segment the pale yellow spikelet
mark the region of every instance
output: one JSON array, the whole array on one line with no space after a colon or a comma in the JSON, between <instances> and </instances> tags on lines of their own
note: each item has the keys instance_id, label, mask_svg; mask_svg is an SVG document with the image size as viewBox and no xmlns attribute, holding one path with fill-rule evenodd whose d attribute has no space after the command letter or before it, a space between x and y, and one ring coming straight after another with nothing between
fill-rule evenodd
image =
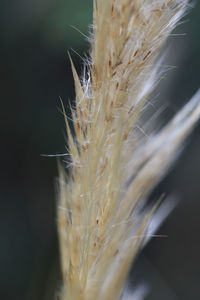
<instances>
[{"instance_id":1,"label":"pale yellow spikelet","mask_svg":"<svg viewBox=\"0 0 200 300\"><path fill-rule=\"evenodd\" d=\"M180 146L200 116L200 92L195 96L170 123L159 132L146 139L135 133L145 103L156 84L160 80L158 56L159 51L176 24L187 8L188 0L94 0L94 17L91 61L87 66L87 72L81 84L72 62L72 69L75 82L76 96L76 108L72 110L73 123L75 136L71 133L66 116L66 125L68 137L68 146L70 157L69 170L70 174L67 178L65 173L60 166L60 200L58 208L58 227L59 233L63 282L62 300L102 300L120 299L123 285L132 262L143 245L148 233L148 226L155 207L150 211L139 211L139 205L143 204L152 190L168 169L175 158Z\"/></svg>"}]
</instances>

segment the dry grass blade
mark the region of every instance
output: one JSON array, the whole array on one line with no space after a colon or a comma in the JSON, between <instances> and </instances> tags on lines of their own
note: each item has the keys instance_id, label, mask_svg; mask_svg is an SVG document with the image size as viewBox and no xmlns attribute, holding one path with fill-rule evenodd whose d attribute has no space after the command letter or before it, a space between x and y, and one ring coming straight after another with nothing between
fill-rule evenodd
<instances>
[{"instance_id":1,"label":"dry grass blade","mask_svg":"<svg viewBox=\"0 0 200 300\"><path fill-rule=\"evenodd\" d=\"M157 60L159 51L176 24L185 12L188 2L184 0L95 0L94 5L94 20L91 59L87 66L87 73L81 85L72 62L76 93L76 109L72 110L73 122L75 137L70 131L67 118L66 123L68 138L68 146L71 159L70 166L70 174L67 179L64 171L60 167L60 200L58 212L58 221L63 279L63 285L62 300L120 299L123 284L131 264L141 248L148 232L148 225L154 209L141 213L138 207L145 201L149 194L168 169L173 161L180 146L200 116L200 93L196 95L168 125L155 135L148 139L137 135L134 130L138 125L138 121L147 98L159 80L159 64Z\"/></svg>"}]
</instances>

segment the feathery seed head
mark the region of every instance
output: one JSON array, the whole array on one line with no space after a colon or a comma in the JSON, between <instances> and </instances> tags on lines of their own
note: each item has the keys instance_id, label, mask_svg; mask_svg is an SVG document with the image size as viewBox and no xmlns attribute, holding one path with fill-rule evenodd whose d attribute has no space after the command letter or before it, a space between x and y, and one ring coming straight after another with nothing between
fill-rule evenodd
<instances>
[{"instance_id":1,"label":"feathery seed head","mask_svg":"<svg viewBox=\"0 0 200 300\"><path fill-rule=\"evenodd\" d=\"M139 136L135 133L145 102L159 80L159 68L158 57L159 51L175 26L185 12L188 5L188 0L94 0L94 20L92 38L91 60L85 68L83 79L81 84L72 62L72 70L75 82L76 98L76 108L72 109L73 125L76 136L72 136L66 116L66 125L68 137L68 147L71 158L70 174L67 179L64 171L60 167L60 202L58 212L58 227L60 240L61 262L63 277L63 291L62 300L68 300L119 299L123 284L132 261L136 257L144 242L148 233L148 225L155 208L150 211L141 212L138 206L143 204L152 190L165 173L171 164L182 142L200 116L200 93L167 125L158 133L147 139Z\"/></svg>"}]
</instances>

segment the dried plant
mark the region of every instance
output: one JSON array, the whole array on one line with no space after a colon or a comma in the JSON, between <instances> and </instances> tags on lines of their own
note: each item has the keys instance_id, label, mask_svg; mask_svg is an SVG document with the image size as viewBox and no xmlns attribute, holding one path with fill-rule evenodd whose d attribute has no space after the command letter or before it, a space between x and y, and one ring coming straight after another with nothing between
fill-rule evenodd
<instances>
[{"instance_id":1,"label":"dried plant","mask_svg":"<svg viewBox=\"0 0 200 300\"><path fill-rule=\"evenodd\" d=\"M60 244L63 285L61 300L121 299L123 295L123 285L132 262L149 236L149 226L150 220L157 206L150 209L145 209L145 202L150 193L172 164L182 143L200 116L200 93L196 94L190 102L160 131L152 130L148 136L138 133L151 125L151 119L144 121L142 114L151 92L161 77L160 62L158 55L162 46L188 7L188 0L94 0L93 29L91 43L91 59L87 60L82 81L80 82L72 62L72 69L75 83L76 95L75 108L72 108L73 128L74 134L71 132L67 117L65 115L68 138L68 151L70 156L69 167L69 174L66 179L66 172L60 166L60 199L58 213L58 225Z\"/></svg>"}]
</instances>

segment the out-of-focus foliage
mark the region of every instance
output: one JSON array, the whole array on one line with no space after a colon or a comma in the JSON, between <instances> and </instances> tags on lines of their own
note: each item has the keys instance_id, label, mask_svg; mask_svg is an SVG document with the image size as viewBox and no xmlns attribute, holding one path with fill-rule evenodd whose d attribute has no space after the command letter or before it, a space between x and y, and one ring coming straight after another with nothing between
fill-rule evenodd
<instances>
[{"instance_id":1,"label":"out-of-focus foliage","mask_svg":"<svg viewBox=\"0 0 200 300\"><path fill-rule=\"evenodd\" d=\"M92 21L92 0L87 0L83 1L79 0L61 0L57 1L53 0L35 1L30 1L18 0L20 1L8 2L4 4L3 18L2 21L5 28L3 32L4 38L9 42L15 42L17 39L26 34L30 34L36 31L40 33L43 37L43 42L49 43L49 44L59 51L63 51L62 47L72 47L84 48L84 41L76 31L69 26L77 27L81 32L86 34L88 30L88 26Z\"/></svg>"}]
</instances>

